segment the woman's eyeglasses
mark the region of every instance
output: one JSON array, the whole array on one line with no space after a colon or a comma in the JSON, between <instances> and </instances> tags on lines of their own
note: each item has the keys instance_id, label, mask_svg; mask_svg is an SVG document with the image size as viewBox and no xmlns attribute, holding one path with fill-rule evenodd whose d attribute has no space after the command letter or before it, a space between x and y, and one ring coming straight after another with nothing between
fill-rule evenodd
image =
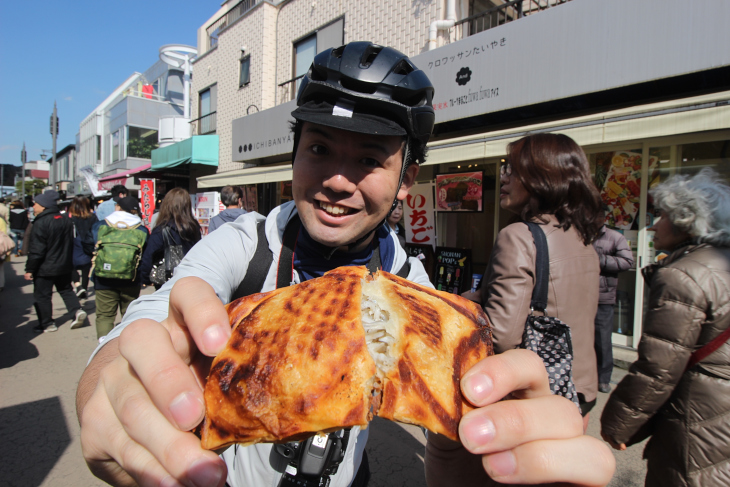
<instances>
[{"instance_id":1,"label":"woman's eyeglasses","mask_svg":"<svg viewBox=\"0 0 730 487\"><path fill-rule=\"evenodd\" d=\"M504 177L505 176L509 177L510 175L511 177L512 171L511 164L507 163L500 166L500 176Z\"/></svg>"}]
</instances>

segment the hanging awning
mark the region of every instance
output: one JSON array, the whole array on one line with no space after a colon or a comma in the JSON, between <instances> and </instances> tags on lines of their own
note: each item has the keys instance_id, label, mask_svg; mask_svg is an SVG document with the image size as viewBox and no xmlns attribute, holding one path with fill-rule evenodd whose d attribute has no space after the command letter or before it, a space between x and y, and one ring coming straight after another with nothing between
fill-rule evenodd
<instances>
[{"instance_id":1,"label":"hanging awning","mask_svg":"<svg viewBox=\"0 0 730 487\"><path fill-rule=\"evenodd\" d=\"M98 190L108 190L117 185L126 185L128 177L149 169L152 165L149 163L123 172L117 173L99 178L98 183Z\"/></svg>"},{"instance_id":2,"label":"hanging awning","mask_svg":"<svg viewBox=\"0 0 730 487\"><path fill-rule=\"evenodd\" d=\"M219 152L219 136L215 134L209 135L194 136L166 147L156 149L152 151L152 162L151 167L153 171L186 165L187 164L197 164L217 167L219 160L218 156Z\"/></svg>"},{"instance_id":3,"label":"hanging awning","mask_svg":"<svg viewBox=\"0 0 730 487\"><path fill-rule=\"evenodd\" d=\"M220 173L208 176L201 177L197 178L198 188L212 188L221 187L229 185L240 185L289 181L292 179L292 164L285 164L287 165L273 166L253 167Z\"/></svg>"}]
</instances>

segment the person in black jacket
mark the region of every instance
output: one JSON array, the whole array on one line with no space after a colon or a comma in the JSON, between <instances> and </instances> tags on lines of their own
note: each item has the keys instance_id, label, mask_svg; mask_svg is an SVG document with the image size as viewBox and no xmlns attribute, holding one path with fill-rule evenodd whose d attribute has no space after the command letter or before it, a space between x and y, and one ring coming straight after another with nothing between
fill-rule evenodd
<instances>
[{"instance_id":1,"label":"person in black jacket","mask_svg":"<svg viewBox=\"0 0 730 487\"><path fill-rule=\"evenodd\" d=\"M30 237L28 256L25 269L25 280L34 280L34 291L35 305L39 323L34 329L35 333L52 332L58 329L52 317L52 290L54 285L61 296L68 311L75 315L71 325L72 330L82 325L87 316L72 288L71 281L73 242L73 226L71 220L60 213L56 202L59 198L57 191L49 190L35 197L33 209L36 216Z\"/></svg>"},{"instance_id":2,"label":"person in black jacket","mask_svg":"<svg viewBox=\"0 0 730 487\"><path fill-rule=\"evenodd\" d=\"M184 188L173 188L165 197L162 202L158 218L149 238L141 261L140 270L143 284L151 285L150 275L153 265L158 264L164 257L165 247L163 229L167 227L175 245L182 245L183 255L187 253L201 238L199 222L193 216L189 193Z\"/></svg>"},{"instance_id":3,"label":"person in black jacket","mask_svg":"<svg viewBox=\"0 0 730 487\"><path fill-rule=\"evenodd\" d=\"M16 243L15 252L16 256L20 256L26 229L29 225L28 212L20 201L14 201L10 207L9 217L10 235Z\"/></svg>"}]
</instances>

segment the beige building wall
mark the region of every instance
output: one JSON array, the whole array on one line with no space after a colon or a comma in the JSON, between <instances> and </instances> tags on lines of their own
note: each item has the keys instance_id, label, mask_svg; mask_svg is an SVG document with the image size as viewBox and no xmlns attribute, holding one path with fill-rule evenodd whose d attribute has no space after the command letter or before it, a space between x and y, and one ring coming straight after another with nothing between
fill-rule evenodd
<instances>
[{"instance_id":1,"label":"beige building wall","mask_svg":"<svg viewBox=\"0 0 730 487\"><path fill-rule=\"evenodd\" d=\"M198 30L198 58L194 64L192 91L192 119L199 118L199 92L217 83L217 133L220 141L218 173L243 168L242 163L231 161L232 141L231 125L233 120L257 111L262 111L290 100L277 85L293 78L294 43L339 18L344 18L344 42L366 40L393 47L410 56L414 56L428 49L429 26L435 20L442 20L446 14L446 0L381 0L373 1L351 0L290 0L275 4L264 0L257 4L243 16L220 33L217 46L207 52L207 35L205 29L238 2L230 1ZM251 57L250 83L242 88L238 87L241 50L243 46ZM456 0L457 19L466 16L466 0ZM450 41L450 31L439 31L439 45Z\"/></svg>"}]
</instances>

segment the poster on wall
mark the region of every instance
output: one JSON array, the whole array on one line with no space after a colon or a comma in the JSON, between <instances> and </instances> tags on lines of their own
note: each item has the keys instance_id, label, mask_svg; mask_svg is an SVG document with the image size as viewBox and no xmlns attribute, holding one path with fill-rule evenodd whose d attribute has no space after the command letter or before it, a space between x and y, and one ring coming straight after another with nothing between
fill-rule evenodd
<instances>
[{"instance_id":1,"label":"poster on wall","mask_svg":"<svg viewBox=\"0 0 730 487\"><path fill-rule=\"evenodd\" d=\"M242 187L244 191L244 203L243 208L248 212L258 212L257 186L254 184L252 185L246 185Z\"/></svg>"},{"instance_id":2,"label":"poster on wall","mask_svg":"<svg viewBox=\"0 0 730 487\"><path fill-rule=\"evenodd\" d=\"M444 212L481 212L483 209L483 172L477 172L443 174L436 176L436 189L437 211Z\"/></svg>"},{"instance_id":3,"label":"poster on wall","mask_svg":"<svg viewBox=\"0 0 730 487\"><path fill-rule=\"evenodd\" d=\"M292 181L282 181L280 188L280 202L282 203L293 200L292 189Z\"/></svg>"},{"instance_id":4,"label":"poster on wall","mask_svg":"<svg viewBox=\"0 0 730 487\"><path fill-rule=\"evenodd\" d=\"M200 225L201 227L201 235L204 236L208 235L210 220L219 213L220 203L220 196L218 192L206 192L197 194L195 210L195 217Z\"/></svg>"},{"instance_id":5,"label":"poster on wall","mask_svg":"<svg viewBox=\"0 0 730 487\"><path fill-rule=\"evenodd\" d=\"M140 192L141 196L140 207L142 214L143 225L150 228L151 219L155 209L155 180L140 180Z\"/></svg>"},{"instance_id":6,"label":"poster on wall","mask_svg":"<svg viewBox=\"0 0 730 487\"><path fill-rule=\"evenodd\" d=\"M600 192L602 200L606 206L606 218L605 222L607 226L623 230L630 230L634 224L638 214L640 198L642 157L641 153L626 151L618 151L613 153ZM649 174L653 174L658 162L658 158L650 155L649 162Z\"/></svg>"},{"instance_id":7,"label":"poster on wall","mask_svg":"<svg viewBox=\"0 0 730 487\"><path fill-rule=\"evenodd\" d=\"M437 247L436 251L434 276L432 281L438 290L446 291L455 295L470 289L471 285L470 277L471 269L471 251L466 249L443 247Z\"/></svg>"},{"instance_id":8,"label":"poster on wall","mask_svg":"<svg viewBox=\"0 0 730 487\"><path fill-rule=\"evenodd\" d=\"M406 242L410 244L431 245L435 251L436 245L435 219L433 197L433 182L419 183L413 185L403 203L403 221L406 232Z\"/></svg>"}]
</instances>

